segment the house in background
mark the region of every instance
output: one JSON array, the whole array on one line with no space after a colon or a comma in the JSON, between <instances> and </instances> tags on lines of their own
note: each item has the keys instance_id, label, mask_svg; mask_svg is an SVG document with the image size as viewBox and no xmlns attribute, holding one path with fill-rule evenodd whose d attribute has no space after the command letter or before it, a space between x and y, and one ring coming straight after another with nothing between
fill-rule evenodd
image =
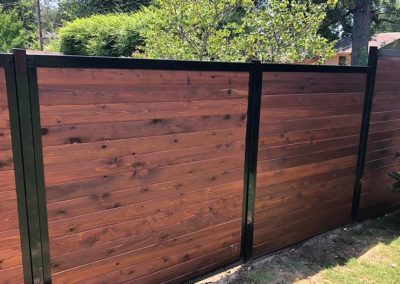
<instances>
[{"instance_id":1,"label":"house in background","mask_svg":"<svg viewBox=\"0 0 400 284\"><path fill-rule=\"evenodd\" d=\"M336 43L335 48L337 51L337 55L334 57L329 59L324 63L327 65L351 65L351 61L352 43L351 37L347 37L340 40ZM380 49L400 49L400 32L392 32L390 33L381 33L374 35L369 43L369 47L374 46Z\"/></svg>"}]
</instances>

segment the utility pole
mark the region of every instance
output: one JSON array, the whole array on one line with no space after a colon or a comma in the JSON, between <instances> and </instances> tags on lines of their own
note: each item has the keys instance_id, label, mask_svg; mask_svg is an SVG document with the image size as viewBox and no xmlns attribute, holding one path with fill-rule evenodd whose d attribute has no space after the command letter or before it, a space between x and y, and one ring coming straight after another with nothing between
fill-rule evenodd
<instances>
[{"instance_id":1,"label":"utility pole","mask_svg":"<svg viewBox=\"0 0 400 284\"><path fill-rule=\"evenodd\" d=\"M37 19L38 24L38 28L39 42L40 50L43 50L43 37L42 24L41 15L40 0L36 0Z\"/></svg>"}]
</instances>

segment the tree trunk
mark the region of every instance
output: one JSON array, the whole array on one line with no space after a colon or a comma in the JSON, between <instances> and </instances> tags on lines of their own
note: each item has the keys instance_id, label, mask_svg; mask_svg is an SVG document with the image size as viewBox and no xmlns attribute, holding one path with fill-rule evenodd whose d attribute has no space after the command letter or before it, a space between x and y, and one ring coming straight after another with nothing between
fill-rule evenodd
<instances>
[{"instance_id":1,"label":"tree trunk","mask_svg":"<svg viewBox=\"0 0 400 284\"><path fill-rule=\"evenodd\" d=\"M367 65L368 57L368 45L371 35L371 28L373 12L373 8L372 4L373 0L355 0L354 19L352 34L352 65Z\"/></svg>"}]
</instances>

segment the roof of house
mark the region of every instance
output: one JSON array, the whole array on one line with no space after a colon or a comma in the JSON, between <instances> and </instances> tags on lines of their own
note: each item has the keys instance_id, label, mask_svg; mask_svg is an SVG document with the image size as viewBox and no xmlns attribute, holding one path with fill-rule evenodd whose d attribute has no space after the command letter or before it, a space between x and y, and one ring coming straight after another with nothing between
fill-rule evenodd
<instances>
[{"instance_id":1,"label":"roof of house","mask_svg":"<svg viewBox=\"0 0 400 284\"><path fill-rule=\"evenodd\" d=\"M369 47L374 46L380 48L387 45L392 43L398 40L400 40L400 32L392 32L390 33L381 33L374 35L370 41L369 42ZM338 52L343 53L351 53L352 47L352 41L351 37L345 37L337 42L335 46L335 48Z\"/></svg>"}]
</instances>

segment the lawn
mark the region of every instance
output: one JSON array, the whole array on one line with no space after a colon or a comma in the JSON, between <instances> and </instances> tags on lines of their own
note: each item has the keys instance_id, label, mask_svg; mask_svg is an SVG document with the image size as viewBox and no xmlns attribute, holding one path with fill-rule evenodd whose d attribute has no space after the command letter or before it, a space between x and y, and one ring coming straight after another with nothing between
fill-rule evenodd
<instances>
[{"instance_id":1,"label":"lawn","mask_svg":"<svg viewBox=\"0 0 400 284\"><path fill-rule=\"evenodd\" d=\"M288 248L255 260L245 265L232 269L200 282L201 283L235 284L288 283L306 284L323 283L331 284L336 283L350 284L365 283L394 284L400 283L400 212L390 215L337 229L304 242Z\"/></svg>"}]
</instances>

